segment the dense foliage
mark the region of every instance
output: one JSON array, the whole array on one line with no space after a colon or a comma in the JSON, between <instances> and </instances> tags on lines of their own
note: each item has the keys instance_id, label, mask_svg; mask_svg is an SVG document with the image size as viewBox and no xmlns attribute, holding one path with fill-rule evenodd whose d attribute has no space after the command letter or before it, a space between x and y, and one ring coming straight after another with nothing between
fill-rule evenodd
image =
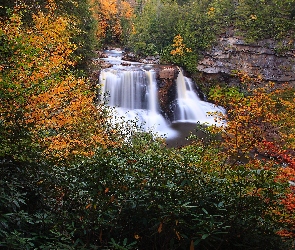
<instances>
[{"instance_id":1,"label":"dense foliage","mask_svg":"<svg viewBox=\"0 0 295 250\"><path fill-rule=\"evenodd\" d=\"M280 41L281 44L277 51L293 46L294 30L294 20L295 0L290 0L254 1L250 0L242 1L232 0L214 1L210 0L186 1L152 0L147 0L141 7L134 20L134 31L130 38L129 42L130 46L137 52L145 55L150 54L161 54L163 61L169 61L185 67L188 71L192 72L196 70L194 66L206 48L210 47L219 37L222 34L227 32L229 28L234 28L236 35L242 35L250 42L270 38ZM184 53L180 59L179 55L174 53L174 39L178 36L182 37L184 45L190 49L190 53Z\"/></svg>"},{"instance_id":2,"label":"dense foliage","mask_svg":"<svg viewBox=\"0 0 295 250\"><path fill-rule=\"evenodd\" d=\"M126 1L108 0L110 1L100 0L90 0L90 5L92 12L92 14L97 23L96 36L99 41L101 45L105 44L114 46L119 45L126 43L127 38L132 30L132 23L131 21L134 16L133 9L130 4Z\"/></svg>"},{"instance_id":3,"label":"dense foliage","mask_svg":"<svg viewBox=\"0 0 295 250\"><path fill-rule=\"evenodd\" d=\"M93 57L93 49L97 46L98 42L95 40L95 36L96 24L91 11L89 10L88 0L73 1L73 0L52 1L42 0L23 0L19 1L7 0L2 0L0 8L0 16L4 18L9 17L13 8L21 10L22 14L22 20L26 25L30 26L34 26L33 15L41 11L48 14L48 3L54 3L56 6L56 14L58 14L68 18L70 20L69 24L69 28L71 29L75 28L78 32L71 36L71 41L78 46L72 55L73 59L75 56L76 67L85 70L89 67L88 63L89 59Z\"/></svg>"},{"instance_id":4,"label":"dense foliage","mask_svg":"<svg viewBox=\"0 0 295 250\"><path fill-rule=\"evenodd\" d=\"M149 133L138 132L137 128L111 124L107 121L112 111L102 105L94 105L95 94L88 81L76 70L78 50L82 47L87 50L89 37L84 35L88 28L78 20L80 7L76 1L50 1L41 1L31 9L28 4L36 1L27 1L27 6L7 6L12 8L0 24L0 141L0 246L4 249L269 249L294 249L295 200L294 189L295 164L294 160L294 88L272 89L273 85L262 86L260 80L252 78L240 72L237 76L241 83L240 88L214 88L211 92L211 99L227 108L227 114L215 119L225 119L227 124L222 127L196 126L203 135L197 138L192 137L190 145L180 148L167 148L163 140ZM198 4L188 1L154 2L140 1L139 13L144 17L141 25L150 25L150 31L157 30L153 38L146 37L145 29L140 30L141 38L137 32L141 26L137 22L133 31L138 40L133 40L139 50L147 48L149 53L167 50L166 58L192 68L196 59L196 52L207 47L213 38L212 30L231 21L230 1L198 1ZM100 7L113 3L112 8L92 9L98 25L96 34L107 40L114 36L117 41L124 41L123 30L129 30L129 4L117 11L117 3L100 1ZM189 5L192 11L180 14L178 9ZM87 1L80 1L83 11L90 11ZM228 17L222 21L212 18L228 12ZM72 4L77 8L74 17L69 15ZM173 22L176 31L165 33ZM111 15L108 23L101 23L102 18ZM117 19L112 19L110 10L117 14ZM161 40L159 33L168 35ZM191 18L187 25L185 16Z\"/></svg>"}]
</instances>

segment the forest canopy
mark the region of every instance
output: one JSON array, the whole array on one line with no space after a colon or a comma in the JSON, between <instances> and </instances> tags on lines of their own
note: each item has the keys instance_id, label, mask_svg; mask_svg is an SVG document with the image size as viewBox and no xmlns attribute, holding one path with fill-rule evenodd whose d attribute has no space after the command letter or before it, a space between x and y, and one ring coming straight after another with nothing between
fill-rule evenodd
<instances>
[{"instance_id":1,"label":"forest canopy","mask_svg":"<svg viewBox=\"0 0 295 250\"><path fill-rule=\"evenodd\" d=\"M282 42L282 46L287 48L293 44L294 34L294 22L295 4L294 0L276 0L266 1L262 0L258 1L248 0L244 1L234 0L221 0L174 1L148 0L146 1L139 1L139 5L134 22L134 31L131 35L128 44L137 52L145 55L150 54L160 54L163 61L170 61L182 66L192 72L196 70L194 66L204 51L210 47L217 39L220 35L227 32L230 28L234 28L235 34L243 37L249 42L259 41L258 40L271 38ZM173 50L173 42L176 36L180 36L183 40L183 44L190 50L181 55L171 53Z\"/></svg>"}]
</instances>

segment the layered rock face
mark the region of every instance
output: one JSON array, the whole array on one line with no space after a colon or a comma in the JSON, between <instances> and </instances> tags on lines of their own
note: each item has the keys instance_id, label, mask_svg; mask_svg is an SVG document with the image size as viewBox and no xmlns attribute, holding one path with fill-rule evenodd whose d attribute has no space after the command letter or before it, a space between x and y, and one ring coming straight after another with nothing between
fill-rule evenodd
<instances>
[{"instance_id":1,"label":"layered rock face","mask_svg":"<svg viewBox=\"0 0 295 250\"><path fill-rule=\"evenodd\" d=\"M266 40L258 42L254 44L247 44L242 38L234 36L224 36L219 38L218 42L211 50L206 52L203 59L199 63L197 67L198 70L209 75L224 74L230 74L235 70L243 71L252 76L261 76L263 80L270 81L295 83L295 49L294 44L284 44L293 49L279 53L276 52L280 46L271 40Z\"/></svg>"}]
</instances>

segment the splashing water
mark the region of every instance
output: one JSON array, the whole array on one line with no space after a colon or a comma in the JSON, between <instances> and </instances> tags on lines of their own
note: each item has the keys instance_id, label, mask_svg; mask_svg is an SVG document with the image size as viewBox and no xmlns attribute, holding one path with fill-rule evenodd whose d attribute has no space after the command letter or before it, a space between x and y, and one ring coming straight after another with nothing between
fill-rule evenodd
<instances>
[{"instance_id":1,"label":"splashing water","mask_svg":"<svg viewBox=\"0 0 295 250\"><path fill-rule=\"evenodd\" d=\"M114 122L127 121L133 121L145 131L153 131L159 135L169 138L177 137L178 131L174 130L171 125L178 123L190 123L195 124L199 122L203 124L213 125L211 124L219 125L214 118L214 116L208 113L219 112L224 113L224 109L215 105L201 100L194 89L194 84L190 78L184 76L180 68L176 83L176 98L174 107L172 120L165 119L161 112L159 105L158 90L156 78L156 73L152 66L143 65L138 63L133 64L127 67L123 67L117 63L113 67L102 70L99 78L100 88L100 100L105 102L110 106L115 108L117 114L114 117Z\"/></svg>"}]
</instances>

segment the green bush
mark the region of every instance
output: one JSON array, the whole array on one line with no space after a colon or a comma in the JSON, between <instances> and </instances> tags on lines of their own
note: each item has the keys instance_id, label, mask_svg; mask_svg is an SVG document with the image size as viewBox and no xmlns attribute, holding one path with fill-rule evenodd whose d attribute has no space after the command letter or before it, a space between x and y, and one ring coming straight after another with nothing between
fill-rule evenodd
<instances>
[{"instance_id":1,"label":"green bush","mask_svg":"<svg viewBox=\"0 0 295 250\"><path fill-rule=\"evenodd\" d=\"M111 246L115 249L165 249L188 249L192 243L199 249L255 249L286 249L275 232L283 226L271 212L277 206L277 201L281 196L284 185L274 182L275 172L262 169L249 169L246 165L240 164L237 169L224 168L220 159L204 159L217 153L220 149L202 145L197 143L179 150L166 148L149 134L136 134L130 143L118 148L108 149L98 149L94 159L78 159L69 166L45 166L37 172L40 181L33 183L28 180L31 190L37 191L39 197L43 197L39 206L32 207L30 213L14 214L25 221L19 224L9 224L10 239L19 236L24 225L30 225L26 230L27 237L23 237L14 243L16 247L25 244L50 249L68 248L73 249L102 249ZM32 237L37 233L36 226L42 223L36 219L40 211L50 219L43 229L37 238ZM259 196L249 195L252 190L263 190ZM31 205L27 202L23 202L26 208ZM22 197L16 197L20 202Z\"/></svg>"},{"instance_id":2,"label":"green bush","mask_svg":"<svg viewBox=\"0 0 295 250\"><path fill-rule=\"evenodd\" d=\"M245 1L239 1L236 10L236 19L235 24L238 29L240 29L249 41L256 41L260 39L271 38L280 40L283 39L288 39L294 36L294 20L295 0L274 0L268 1L262 0L258 1L250 0Z\"/></svg>"},{"instance_id":3,"label":"green bush","mask_svg":"<svg viewBox=\"0 0 295 250\"><path fill-rule=\"evenodd\" d=\"M169 1L165 2L161 1L151 0L146 3L143 8L142 12L138 13L134 23L135 32L131 33L128 43L129 47L134 48L135 52L145 56L148 55L158 54L168 45L172 42L175 34L175 25L180 18L180 14L182 9L176 2Z\"/></svg>"},{"instance_id":4,"label":"green bush","mask_svg":"<svg viewBox=\"0 0 295 250\"><path fill-rule=\"evenodd\" d=\"M282 209L278 201L283 197L286 186L275 181L276 169L266 170L263 164L254 167L249 163L238 163L234 166L226 164L226 156L222 154L215 139L210 139L210 133L206 132L209 137L203 144L199 139L194 139L191 145L180 149L166 148L162 141L147 133L136 133L120 147L112 148L99 148L93 158L75 158L72 162L39 164L31 165L2 161L1 166L1 190L0 245L9 249L168 249L187 249L193 245L197 249L290 249L275 232L288 226L280 223L280 218L273 212Z\"/></svg>"},{"instance_id":5,"label":"green bush","mask_svg":"<svg viewBox=\"0 0 295 250\"><path fill-rule=\"evenodd\" d=\"M240 1L231 0L219 1L200 0L198 1L186 1L179 3L176 1L162 1L150 0L145 3L137 14L137 18L134 21L135 33L130 36L129 42L129 47L134 48L135 52L145 56L147 55L159 53L164 63L174 63L185 68L191 72L196 71L197 62L203 55L204 51L217 41L220 35L226 33L229 29L234 31L236 35L241 35L249 42L254 42L262 39L266 39L270 38L279 41L276 50L279 53L292 48L295 27L294 26L295 1L291 0L277 1L278 0L264 1L265 0L257 1L252 0ZM173 40L176 35L181 35L187 48L191 48L192 52L178 57L171 56Z\"/></svg>"}]
</instances>

